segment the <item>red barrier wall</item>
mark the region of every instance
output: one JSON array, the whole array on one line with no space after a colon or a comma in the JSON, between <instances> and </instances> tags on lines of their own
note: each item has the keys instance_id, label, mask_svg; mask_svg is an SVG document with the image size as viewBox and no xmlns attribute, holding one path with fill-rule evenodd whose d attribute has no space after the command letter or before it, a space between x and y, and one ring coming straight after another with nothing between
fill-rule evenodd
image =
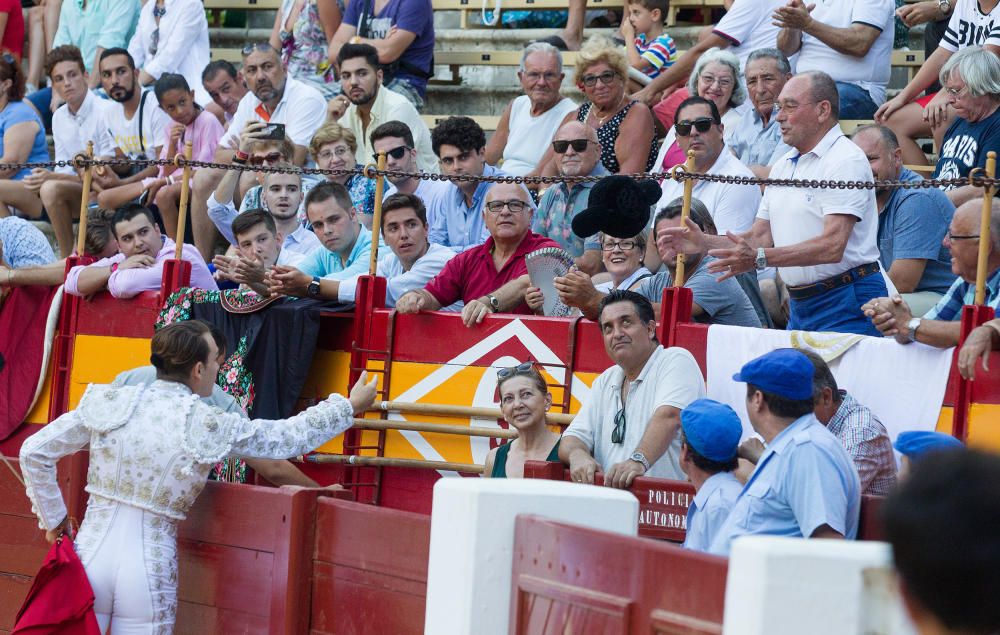
<instances>
[{"instance_id":1,"label":"red barrier wall","mask_svg":"<svg viewBox=\"0 0 1000 635\"><path fill-rule=\"evenodd\" d=\"M512 579L511 632L520 635L534 635L572 633L576 635L624 635L632 633L711 634L721 633L728 561L724 558L690 551L662 542L623 536L529 516L519 516L516 521Z\"/></svg>"}]
</instances>

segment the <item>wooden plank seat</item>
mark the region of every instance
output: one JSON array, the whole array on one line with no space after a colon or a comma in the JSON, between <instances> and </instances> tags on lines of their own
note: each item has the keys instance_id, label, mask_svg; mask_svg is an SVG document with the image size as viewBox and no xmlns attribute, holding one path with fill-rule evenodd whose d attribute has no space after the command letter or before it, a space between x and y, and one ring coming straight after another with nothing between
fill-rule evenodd
<instances>
[{"instance_id":1,"label":"wooden plank seat","mask_svg":"<svg viewBox=\"0 0 1000 635\"><path fill-rule=\"evenodd\" d=\"M467 115L482 127L485 132L490 133L495 131L500 118L499 116ZM431 129L435 128L440 122L453 115L422 115L422 119L427 125Z\"/></svg>"},{"instance_id":2,"label":"wooden plank seat","mask_svg":"<svg viewBox=\"0 0 1000 635\"><path fill-rule=\"evenodd\" d=\"M712 12L711 10L715 8L723 8L724 4L723 0L670 0L667 11L666 22L666 26L670 27L676 25L676 20L677 12L682 9L695 9L706 8L702 13L702 24L711 24Z\"/></svg>"},{"instance_id":3,"label":"wooden plank seat","mask_svg":"<svg viewBox=\"0 0 1000 635\"><path fill-rule=\"evenodd\" d=\"M436 11L460 11L460 26L464 29L469 27L469 15L481 13L485 2L487 11L496 10L496 0L432 0L432 8ZM566 0L501 0L500 12L519 10L566 10L568 6ZM624 0L587 0L587 9L623 9L625 5ZM476 24L476 28L490 28L490 26Z\"/></svg>"},{"instance_id":4,"label":"wooden plank seat","mask_svg":"<svg viewBox=\"0 0 1000 635\"><path fill-rule=\"evenodd\" d=\"M210 25L214 27L222 26L222 12L227 10L250 11L276 11L280 9L281 4L281 0L203 0L204 7L210 16Z\"/></svg>"}]
</instances>

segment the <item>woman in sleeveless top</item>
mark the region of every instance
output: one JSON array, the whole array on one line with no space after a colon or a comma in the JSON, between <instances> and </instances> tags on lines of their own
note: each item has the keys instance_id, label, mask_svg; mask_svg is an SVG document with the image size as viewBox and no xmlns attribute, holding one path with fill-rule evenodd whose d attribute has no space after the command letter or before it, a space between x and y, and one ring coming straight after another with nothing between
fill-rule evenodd
<instances>
[{"instance_id":1,"label":"woman in sleeveless top","mask_svg":"<svg viewBox=\"0 0 1000 635\"><path fill-rule=\"evenodd\" d=\"M628 98L626 84L628 65L622 50L603 37L590 38L578 55L575 73L577 85L589 100L564 119L564 123L574 118L594 128L602 147L601 162L608 172L625 174L647 172L653 167L658 147L653 117L648 107L642 103ZM553 162L549 167L554 171L556 166Z\"/></svg>"},{"instance_id":2,"label":"woman in sleeveless top","mask_svg":"<svg viewBox=\"0 0 1000 635\"><path fill-rule=\"evenodd\" d=\"M300 81L306 82L321 92L327 100L340 94L340 84L336 79L333 68L327 60L329 42L339 26L344 9L343 2L319 2L315 0L283 0L280 9L277 13L269 42L274 49L279 51L288 74Z\"/></svg>"},{"instance_id":3,"label":"woman in sleeveless top","mask_svg":"<svg viewBox=\"0 0 1000 635\"><path fill-rule=\"evenodd\" d=\"M515 367L499 369L497 373L502 412L506 422L518 432L518 438L491 450L485 462L483 476L489 478L523 478L525 461L558 461L559 435L551 431L546 424L545 413L551 408L552 398L544 379L535 367L534 362L526 362Z\"/></svg>"}]
</instances>

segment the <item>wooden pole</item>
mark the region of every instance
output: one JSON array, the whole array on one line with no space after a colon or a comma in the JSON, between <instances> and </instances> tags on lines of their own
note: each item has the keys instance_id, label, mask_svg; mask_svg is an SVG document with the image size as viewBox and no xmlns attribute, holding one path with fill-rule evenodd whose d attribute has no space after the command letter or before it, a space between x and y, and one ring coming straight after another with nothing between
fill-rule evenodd
<instances>
[{"instance_id":1,"label":"wooden pole","mask_svg":"<svg viewBox=\"0 0 1000 635\"><path fill-rule=\"evenodd\" d=\"M680 225L681 228L686 228L686 221L690 214L691 201L694 182L692 179L685 179L683 186L683 198ZM678 250L676 257L676 268L673 283L673 287L684 287L685 273L686 257L682 250ZM687 159L684 165L684 172L691 175L695 170L694 152L690 150L687 153ZM653 239L655 245L655 235Z\"/></svg>"},{"instance_id":2,"label":"wooden pole","mask_svg":"<svg viewBox=\"0 0 1000 635\"><path fill-rule=\"evenodd\" d=\"M299 459L306 462L323 463L334 463L365 467L394 467L443 470L480 474L485 470L482 465L428 460L362 456L352 455L339 455L315 454L303 457Z\"/></svg>"},{"instance_id":3,"label":"wooden pole","mask_svg":"<svg viewBox=\"0 0 1000 635\"><path fill-rule=\"evenodd\" d=\"M184 156L185 162L183 168L183 178L178 209L178 220L174 259L179 261L182 257L182 251L186 226L187 214L190 191L191 168L189 164L192 157L193 147L193 143L189 140L185 142L184 151Z\"/></svg>"},{"instance_id":4,"label":"wooden pole","mask_svg":"<svg viewBox=\"0 0 1000 635\"><path fill-rule=\"evenodd\" d=\"M415 413L430 415L465 417L503 418L502 410L495 408L474 407L440 404L432 404L389 401L377 402L377 410L388 412ZM576 415L559 413L546 413L547 423L556 424L570 424Z\"/></svg>"},{"instance_id":5,"label":"wooden pole","mask_svg":"<svg viewBox=\"0 0 1000 635\"><path fill-rule=\"evenodd\" d=\"M975 304L980 306L984 304L986 279L989 273L987 269L988 265L989 248L991 244L990 235L990 224L992 212L992 205L995 189L991 186L987 186L984 193L981 219L975 297ZM996 171L996 159L997 155L995 151L990 151L987 155L985 173L987 178L994 178Z\"/></svg>"},{"instance_id":6,"label":"wooden pole","mask_svg":"<svg viewBox=\"0 0 1000 635\"><path fill-rule=\"evenodd\" d=\"M371 255L370 260L369 275L375 276L377 272L379 238L381 231L382 201L384 193L384 175L376 176L374 210L372 228ZM385 170L386 162L386 153L381 153L377 155L377 166L378 170Z\"/></svg>"},{"instance_id":7,"label":"wooden pole","mask_svg":"<svg viewBox=\"0 0 1000 635\"><path fill-rule=\"evenodd\" d=\"M478 428L426 422L368 419L354 418L354 428L373 430L392 430L425 432L477 437L485 437L503 439L518 439L518 433L514 430Z\"/></svg>"},{"instance_id":8,"label":"wooden pole","mask_svg":"<svg viewBox=\"0 0 1000 635\"><path fill-rule=\"evenodd\" d=\"M76 252L78 256L83 256L84 252L88 218L89 201L92 183L93 165L88 165L84 170L82 180L82 190L80 208L77 244ZM94 145L93 141L88 141L85 155L89 159L93 159Z\"/></svg>"}]
</instances>

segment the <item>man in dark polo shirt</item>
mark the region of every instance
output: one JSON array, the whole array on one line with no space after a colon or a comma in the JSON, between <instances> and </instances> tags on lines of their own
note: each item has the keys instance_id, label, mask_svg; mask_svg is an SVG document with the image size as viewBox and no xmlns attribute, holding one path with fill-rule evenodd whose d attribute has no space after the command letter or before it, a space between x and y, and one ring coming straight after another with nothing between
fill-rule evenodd
<instances>
[{"instance_id":1,"label":"man in dark polo shirt","mask_svg":"<svg viewBox=\"0 0 1000 635\"><path fill-rule=\"evenodd\" d=\"M470 327L481 322L486 314L498 312L526 314L533 314L524 301L525 292L529 285L525 256L535 250L548 247L559 247L558 243L532 232L531 227L534 209L528 192L521 185L499 183L492 186L486 195L482 213L489 237L484 244L468 249L449 261L442 271L428 282L424 288L410 291L397 300L396 308L399 313L415 313L422 310L433 311L461 300L465 303L462 313L463 322Z\"/></svg>"}]
</instances>

